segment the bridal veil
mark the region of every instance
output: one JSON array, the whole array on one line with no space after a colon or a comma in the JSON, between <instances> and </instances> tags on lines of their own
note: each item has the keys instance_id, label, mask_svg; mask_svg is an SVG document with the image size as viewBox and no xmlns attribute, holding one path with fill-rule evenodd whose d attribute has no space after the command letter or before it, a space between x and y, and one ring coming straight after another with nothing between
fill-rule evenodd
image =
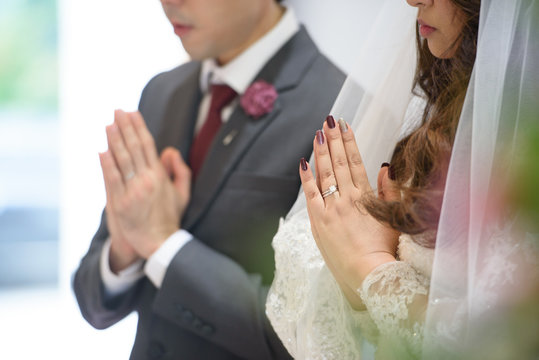
<instances>
[{"instance_id":1,"label":"bridal veil","mask_svg":"<svg viewBox=\"0 0 539 360\"><path fill-rule=\"evenodd\" d=\"M537 299L538 284L538 239L519 212L519 204L512 201L509 194L511 188L518 186L519 158L526 146L526 134L537 130L539 115L539 0L482 0L481 5L477 53L474 68L459 123L451 157L438 231L427 313L423 351L425 357L434 358L438 349L434 344L438 344L453 352L462 351L464 355L482 351L475 347L499 343L507 329L485 332L487 326L497 318L507 320L498 322L498 326L505 327L512 322L511 313L529 297ZM528 159L527 167L537 167L537 159ZM526 358L525 353L512 353L511 357ZM514 348L510 351L526 351Z\"/></svg>"}]
</instances>

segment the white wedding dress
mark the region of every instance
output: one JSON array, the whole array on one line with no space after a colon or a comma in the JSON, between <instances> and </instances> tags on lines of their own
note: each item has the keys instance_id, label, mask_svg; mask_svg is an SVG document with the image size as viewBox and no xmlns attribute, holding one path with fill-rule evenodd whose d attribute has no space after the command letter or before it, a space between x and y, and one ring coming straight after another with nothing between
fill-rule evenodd
<instances>
[{"instance_id":1,"label":"white wedding dress","mask_svg":"<svg viewBox=\"0 0 539 360\"><path fill-rule=\"evenodd\" d=\"M429 299L430 286L435 250L419 246L417 237L433 237L437 234L433 231L413 236L402 234L399 238L397 261L384 264L374 269L365 279L357 290L367 310L359 311L352 309L330 271L325 264L312 235L307 209L303 207L290 215L286 220L281 219L279 229L273 240L276 265L275 277L267 298L266 313L272 325L287 349L295 359L370 359L376 358L391 359L421 358L426 342L435 342L432 348L445 352L433 358L452 358L451 351L462 344L463 324L470 320L466 300L450 297ZM496 227L489 237L489 244L484 255L489 261L482 266L479 280L474 288L475 317L492 309L498 304L504 302L499 290L501 286L518 287L515 276L523 269L531 269L528 282L537 283L538 276L537 239L533 237L514 236L511 232L512 224L507 223L502 229ZM400 136L405 136L419 125L425 101L415 95L407 108ZM435 329L431 329L428 340L424 338L426 312L429 305L443 306L442 319ZM457 258L454 263L455 268L460 265Z\"/></svg>"},{"instance_id":2,"label":"white wedding dress","mask_svg":"<svg viewBox=\"0 0 539 360\"><path fill-rule=\"evenodd\" d=\"M411 321L408 312L409 304L424 302L418 306L426 306L427 295L434 250L422 247L412 240L409 235L400 235L398 253L399 261L385 264L377 268L367 277L358 291L368 310L356 311L351 308L325 263L312 236L307 209L303 208L285 220L281 220L279 229L273 240L276 264L276 273L267 301L266 312L275 330L291 354L298 359L356 359L372 357L373 345L377 344L382 333L382 339L391 338L394 342L398 337L411 346L409 351L416 356L420 351L422 330L420 321ZM409 133L420 123L424 102L420 97L413 97L406 112L402 135Z\"/></svg>"},{"instance_id":3,"label":"white wedding dress","mask_svg":"<svg viewBox=\"0 0 539 360\"><path fill-rule=\"evenodd\" d=\"M420 247L408 235L402 235L399 240L399 261L382 265L374 270L365 280L359 292L368 310L356 311L351 308L329 270L325 265L311 233L309 219L306 210L302 210L286 221L282 221L280 228L273 241L276 257L276 269L275 278L267 301L266 312L275 330L292 356L297 359L361 359L362 355L373 350L366 341L376 346L380 334L400 337L414 347L409 350L416 355L420 352L422 327L418 322L408 326L408 305L417 297L424 300L428 292L429 270L432 263L433 250Z\"/></svg>"},{"instance_id":4,"label":"white wedding dress","mask_svg":"<svg viewBox=\"0 0 539 360\"><path fill-rule=\"evenodd\" d=\"M424 317L428 304L429 287L434 251L420 246L408 235L399 236L398 261L384 264L378 267L369 274L358 291L366 307L365 311L355 311L350 306L323 260L311 233L308 212L304 208L285 221L281 221L280 228L273 241L275 251L276 269L274 281L267 299L266 312L275 330L294 359L344 359L401 358L421 358L423 345ZM485 270L484 281L478 284L477 296L487 300L482 304L483 312L488 312L498 302L503 301L495 291L500 284L519 287L515 277L522 265L534 271L529 278L530 283L537 283L537 239L532 237L518 241L506 231L499 230L493 237L487 256L491 259ZM447 309L453 309L452 313L437 331L438 339L446 344L459 339L462 323L465 319L465 304L456 299L454 306L447 304Z\"/></svg>"}]
</instances>

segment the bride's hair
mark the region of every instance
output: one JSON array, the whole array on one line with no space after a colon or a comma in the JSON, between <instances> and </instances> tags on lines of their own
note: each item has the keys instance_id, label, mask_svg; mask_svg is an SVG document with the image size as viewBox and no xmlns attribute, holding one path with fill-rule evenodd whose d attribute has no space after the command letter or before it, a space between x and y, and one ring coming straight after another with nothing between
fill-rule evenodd
<instances>
[{"instance_id":1,"label":"bride's hair","mask_svg":"<svg viewBox=\"0 0 539 360\"><path fill-rule=\"evenodd\" d=\"M458 38L448 51L456 48L454 56L447 59L437 58L429 51L427 42L420 37L418 29L416 29L418 56L418 62L414 82L415 93L426 98L426 106L423 114L422 125L415 131L398 142L391 159L390 176L401 190L401 201L388 202L370 197L365 199L364 205L371 215L401 232L409 234L417 234L429 230L436 230L439 220L448 165L455 134L475 59L479 19L480 0L451 0L457 8L464 21L464 27ZM435 237L419 237L424 239L421 245L434 248Z\"/></svg>"}]
</instances>

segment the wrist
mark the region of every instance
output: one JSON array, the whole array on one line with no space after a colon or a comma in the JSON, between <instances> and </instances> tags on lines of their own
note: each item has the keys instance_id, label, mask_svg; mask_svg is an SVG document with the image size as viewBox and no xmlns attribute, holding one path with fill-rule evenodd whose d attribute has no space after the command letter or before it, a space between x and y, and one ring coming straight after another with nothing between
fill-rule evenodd
<instances>
[{"instance_id":1,"label":"wrist","mask_svg":"<svg viewBox=\"0 0 539 360\"><path fill-rule=\"evenodd\" d=\"M111 242L111 245L109 255L109 267L113 273L117 275L121 271L128 267L140 259L140 258L135 252L131 251L123 251L119 250L115 242Z\"/></svg>"},{"instance_id":2,"label":"wrist","mask_svg":"<svg viewBox=\"0 0 539 360\"><path fill-rule=\"evenodd\" d=\"M167 239L161 239L159 240L155 240L151 242L150 242L145 246L144 247L140 253L140 255L143 259L148 260L162 245L165 241Z\"/></svg>"},{"instance_id":3,"label":"wrist","mask_svg":"<svg viewBox=\"0 0 539 360\"><path fill-rule=\"evenodd\" d=\"M375 252L364 256L357 261L350 268L348 278L350 279L349 284L353 289L358 289L361 285L366 277L375 269L379 266L386 263L396 261L395 256L390 253L386 252Z\"/></svg>"},{"instance_id":4,"label":"wrist","mask_svg":"<svg viewBox=\"0 0 539 360\"><path fill-rule=\"evenodd\" d=\"M366 310L366 308L358 292L346 285L342 286L344 285L339 284L344 295L352 309L356 311L362 311Z\"/></svg>"},{"instance_id":5,"label":"wrist","mask_svg":"<svg viewBox=\"0 0 539 360\"><path fill-rule=\"evenodd\" d=\"M178 228L174 228L153 237L152 241L148 241L144 247L142 248L140 253L141 257L147 260L158 250L159 250L164 243L175 233L180 230Z\"/></svg>"}]
</instances>

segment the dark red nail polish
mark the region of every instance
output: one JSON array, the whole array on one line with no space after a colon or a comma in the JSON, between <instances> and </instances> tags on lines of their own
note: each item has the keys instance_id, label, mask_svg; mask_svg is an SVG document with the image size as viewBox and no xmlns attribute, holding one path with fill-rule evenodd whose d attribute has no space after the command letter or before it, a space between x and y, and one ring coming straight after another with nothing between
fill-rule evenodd
<instances>
[{"instance_id":1,"label":"dark red nail polish","mask_svg":"<svg viewBox=\"0 0 539 360\"><path fill-rule=\"evenodd\" d=\"M330 129L331 129L335 128L336 124L335 123L334 117L332 115L328 115L326 118L326 121Z\"/></svg>"},{"instance_id":2,"label":"dark red nail polish","mask_svg":"<svg viewBox=\"0 0 539 360\"><path fill-rule=\"evenodd\" d=\"M324 143L324 135L322 131L321 130L317 130L316 133L316 138L319 145L323 145Z\"/></svg>"},{"instance_id":3,"label":"dark red nail polish","mask_svg":"<svg viewBox=\"0 0 539 360\"><path fill-rule=\"evenodd\" d=\"M388 169L388 175L389 179L394 180L392 181L396 180L396 178L394 168L391 164Z\"/></svg>"},{"instance_id":4,"label":"dark red nail polish","mask_svg":"<svg viewBox=\"0 0 539 360\"><path fill-rule=\"evenodd\" d=\"M381 166L381 168L385 167L389 167L391 165L389 163L385 162L383 162Z\"/></svg>"},{"instance_id":5,"label":"dark red nail polish","mask_svg":"<svg viewBox=\"0 0 539 360\"><path fill-rule=\"evenodd\" d=\"M306 158L301 158L300 161L301 169L304 171L308 170L307 169L307 163L305 159Z\"/></svg>"}]
</instances>

